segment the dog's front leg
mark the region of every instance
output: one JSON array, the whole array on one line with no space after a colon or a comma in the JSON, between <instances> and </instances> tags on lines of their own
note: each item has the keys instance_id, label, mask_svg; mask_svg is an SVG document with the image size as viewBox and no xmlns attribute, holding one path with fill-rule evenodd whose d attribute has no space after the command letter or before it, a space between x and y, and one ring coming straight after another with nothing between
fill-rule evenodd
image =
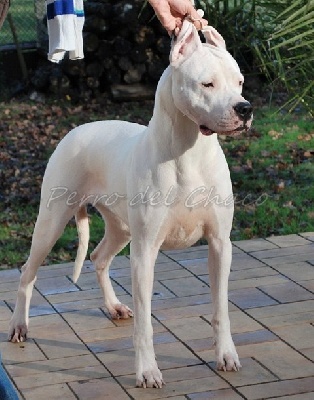
<instances>
[{"instance_id":1,"label":"dog's front leg","mask_svg":"<svg viewBox=\"0 0 314 400\"><path fill-rule=\"evenodd\" d=\"M217 370L232 371L237 371L241 366L236 349L231 336L229 315L228 312L228 281L230 270L232 255L232 246L229 238L225 239L211 238L209 241L209 271L213 309L212 325L214 332L214 337L217 366Z\"/></svg>"},{"instance_id":2,"label":"dog's front leg","mask_svg":"<svg viewBox=\"0 0 314 400\"><path fill-rule=\"evenodd\" d=\"M136 387L154 387L161 388L164 382L156 361L153 343L153 330L151 320L151 303L154 275L154 266L158 251L158 248L149 245L142 237L140 241L132 239L131 246L132 289L134 308L134 343L136 362Z\"/></svg>"}]
</instances>

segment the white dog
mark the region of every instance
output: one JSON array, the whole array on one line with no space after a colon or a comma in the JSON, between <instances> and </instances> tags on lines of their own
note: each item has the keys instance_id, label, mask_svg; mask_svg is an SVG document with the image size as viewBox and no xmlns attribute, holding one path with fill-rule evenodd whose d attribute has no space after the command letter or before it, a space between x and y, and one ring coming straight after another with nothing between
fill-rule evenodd
<instances>
[{"instance_id":1,"label":"white dog","mask_svg":"<svg viewBox=\"0 0 314 400\"><path fill-rule=\"evenodd\" d=\"M40 209L34 231L29 259L23 267L15 310L10 323L9 340L18 342L26 339L30 301L37 270L74 214L76 218L80 242L74 270L74 282L78 279L87 250L89 231L86 204L91 202L104 217L106 230L105 236L91 256L96 268L98 280L104 294L105 304L113 318L127 318L133 315L132 311L118 300L110 282L109 267L113 257L131 240L131 264L134 307L134 343L136 355L136 385L146 387L162 387L163 379L155 358L151 317L151 301L155 262L159 249L175 249L190 246L204 236L209 242L209 271L213 304L212 326L214 331L217 365L218 370L238 370L241 365L231 336L228 312L228 279L231 261L231 243L229 238L233 215L232 189L228 167L216 134L235 135L250 128L252 117L252 106L241 96L243 77L236 62L226 50L224 40L214 28L206 27L204 33L207 43L202 45L195 27L186 20L171 50L170 65L165 71L157 88L154 112L148 127L121 121L105 121L86 124L73 129L60 143L50 159L43 180Z\"/></svg>"}]
</instances>

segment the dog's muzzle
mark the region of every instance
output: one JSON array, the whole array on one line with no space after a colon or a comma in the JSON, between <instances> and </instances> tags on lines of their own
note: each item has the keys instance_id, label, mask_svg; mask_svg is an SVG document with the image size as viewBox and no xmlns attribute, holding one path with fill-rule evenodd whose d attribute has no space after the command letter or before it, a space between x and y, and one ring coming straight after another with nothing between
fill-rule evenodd
<instances>
[{"instance_id":1,"label":"dog's muzzle","mask_svg":"<svg viewBox=\"0 0 314 400\"><path fill-rule=\"evenodd\" d=\"M245 124L231 131L215 131L211 129L204 125L200 125L200 127L199 128L201 133L206 136L209 136L215 133L222 135L230 135L230 136L234 135L234 136L241 133L249 130L249 127Z\"/></svg>"},{"instance_id":2,"label":"dog's muzzle","mask_svg":"<svg viewBox=\"0 0 314 400\"><path fill-rule=\"evenodd\" d=\"M216 133L226 135L236 135L242 132L248 131L250 127L250 123L249 123L252 118L253 114L253 107L249 102L245 101L243 102L238 102L233 108L239 120L243 122L241 125L234 129L229 131L223 129L214 131L214 130L203 124L199 126L200 131L204 136L209 136L216 132Z\"/></svg>"}]
</instances>

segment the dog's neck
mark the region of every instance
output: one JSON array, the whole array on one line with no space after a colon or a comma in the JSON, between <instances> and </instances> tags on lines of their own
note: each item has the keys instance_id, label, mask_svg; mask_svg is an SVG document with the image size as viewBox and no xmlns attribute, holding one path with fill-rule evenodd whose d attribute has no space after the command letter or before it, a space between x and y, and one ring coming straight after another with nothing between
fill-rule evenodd
<instances>
[{"instance_id":1,"label":"dog's neck","mask_svg":"<svg viewBox=\"0 0 314 400\"><path fill-rule=\"evenodd\" d=\"M149 125L152 129L149 131L154 132L151 138L156 146L162 149L162 154L167 154L167 158L177 159L183 157L184 155L193 157L193 153L201 154L204 150L204 139L206 142L206 147L211 147L217 142L217 138L215 134L210 137L204 137L199 131L198 125L185 115L175 106L172 94L172 71L170 66L164 72L158 84L155 99L155 103L153 115Z\"/></svg>"}]
</instances>

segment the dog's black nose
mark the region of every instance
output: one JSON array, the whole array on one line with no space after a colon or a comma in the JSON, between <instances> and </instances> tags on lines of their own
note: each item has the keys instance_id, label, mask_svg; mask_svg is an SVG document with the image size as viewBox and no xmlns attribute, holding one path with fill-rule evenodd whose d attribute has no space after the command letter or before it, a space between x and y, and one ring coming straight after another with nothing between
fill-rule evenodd
<instances>
[{"instance_id":1,"label":"dog's black nose","mask_svg":"<svg viewBox=\"0 0 314 400\"><path fill-rule=\"evenodd\" d=\"M253 109L252 105L248 102L239 102L233 107L236 113L242 120L246 121L250 119L252 115L253 111Z\"/></svg>"}]
</instances>

